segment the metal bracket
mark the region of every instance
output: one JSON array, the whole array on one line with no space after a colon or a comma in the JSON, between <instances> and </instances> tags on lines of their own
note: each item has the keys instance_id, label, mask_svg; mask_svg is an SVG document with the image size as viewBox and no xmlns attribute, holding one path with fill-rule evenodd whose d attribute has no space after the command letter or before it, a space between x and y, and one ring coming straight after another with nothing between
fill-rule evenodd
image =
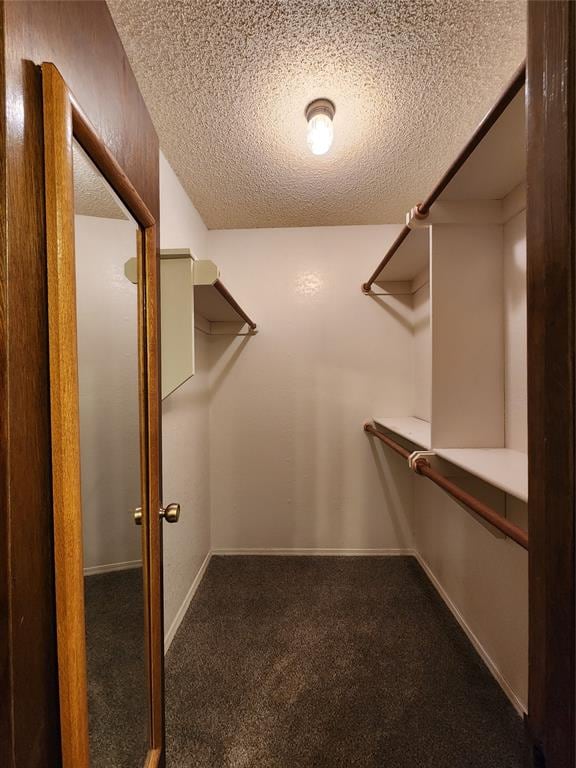
<instances>
[{"instance_id":1,"label":"metal bracket","mask_svg":"<svg viewBox=\"0 0 576 768\"><path fill-rule=\"evenodd\" d=\"M418 450L411 453L408 458L408 464L411 469L416 472L417 468L416 463L418 459L432 457L437 455L432 451L426 451Z\"/></svg>"}]
</instances>

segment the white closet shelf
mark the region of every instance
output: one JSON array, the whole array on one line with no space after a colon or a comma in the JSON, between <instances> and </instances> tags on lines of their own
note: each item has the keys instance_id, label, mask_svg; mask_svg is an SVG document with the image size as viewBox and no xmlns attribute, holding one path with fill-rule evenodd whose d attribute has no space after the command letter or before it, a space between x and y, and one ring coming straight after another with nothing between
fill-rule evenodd
<instances>
[{"instance_id":1,"label":"white closet shelf","mask_svg":"<svg viewBox=\"0 0 576 768\"><path fill-rule=\"evenodd\" d=\"M440 457L495 487L525 502L528 502L528 459L527 454L507 448L435 448L434 452Z\"/></svg>"},{"instance_id":2,"label":"white closet shelf","mask_svg":"<svg viewBox=\"0 0 576 768\"><path fill-rule=\"evenodd\" d=\"M418 229L431 224L430 211L437 199L445 204L451 202L503 202L526 180L525 113L525 63L517 71L504 91L427 198L419 203L407 215L407 223L369 279L361 286L365 294L371 294L373 284L385 281L405 281L413 278L423 267L412 273L409 267L411 243ZM407 266L395 264L407 260ZM400 256L391 260L400 251ZM419 215L414 216L415 209Z\"/></svg>"},{"instance_id":3,"label":"white closet shelf","mask_svg":"<svg viewBox=\"0 0 576 768\"><path fill-rule=\"evenodd\" d=\"M528 458L526 453L505 448L431 448L431 427L429 422L415 417L374 417L373 420L376 425L426 450L433 450L437 456L499 489L525 502L528 500Z\"/></svg>"},{"instance_id":4,"label":"white closet shelf","mask_svg":"<svg viewBox=\"0 0 576 768\"><path fill-rule=\"evenodd\" d=\"M256 330L256 325L237 304L234 300L230 301L231 295L219 280L213 285L194 285L194 300L195 312L211 323L217 322L234 323L247 323L252 330Z\"/></svg>"},{"instance_id":5,"label":"white closet shelf","mask_svg":"<svg viewBox=\"0 0 576 768\"><path fill-rule=\"evenodd\" d=\"M256 330L256 325L224 285L219 278L219 271L216 265L210 260L194 261L194 302L195 312L205 319L209 323L236 323L247 324L252 332Z\"/></svg>"},{"instance_id":6,"label":"white closet shelf","mask_svg":"<svg viewBox=\"0 0 576 768\"><path fill-rule=\"evenodd\" d=\"M526 179L525 114L525 89L522 87L493 126L449 183L438 199L444 201L469 200L501 200Z\"/></svg>"},{"instance_id":7,"label":"white closet shelf","mask_svg":"<svg viewBox=\"0 0 576 768\"><path fill-rule=\"evenodd\" d=\"M429 228L424 228L412 230L409 237L405 237L397 251L398 257L385 266L375 279L375 283L390 282L411 282L421 273L428 268L429 260Z\"/></svg>"},{"instance_id":8,"label":"white closet shelf","mask_svg":"<svg viewBox=\"0 0 576 768\"><path fill-rule=\"evenodd\" d=\"M168 261L185 259L190 260L193 266L192 277L194 300L194 323L196 327L208 334L227 333L237 333L240 327L247 324L250 333L255 333L257 326L224 285L220 279L220 273L216 264L210 260L196 260L189 249L162 249L160 253L161 259Z\"/></svg>"},{"instance_id":9,"label":"white closet shelf","mask_svg":"<svg viewBox=\"0 0 576 768\"><path fill-rule=\"evenodd\" d=\"M374 423L407 440L422 448L429 449L431 442L431 432L430 423L424 420L414 417L373 417Z\"/></svg>"}]
</instances>

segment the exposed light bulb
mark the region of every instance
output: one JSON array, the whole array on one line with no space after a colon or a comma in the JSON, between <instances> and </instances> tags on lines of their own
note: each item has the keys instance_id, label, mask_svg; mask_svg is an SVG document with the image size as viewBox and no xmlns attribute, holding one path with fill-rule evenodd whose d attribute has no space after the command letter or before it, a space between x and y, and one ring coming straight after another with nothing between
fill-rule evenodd
<instances>
[{"instance_id":1,"label":"exposed light bulb","mask_svg":"<svg viewBox=\"0 0 576 768\"><path fill-rule=\"evenodd\" d=\"M335 106L329 99L317 99L308 105L305 112L306 118L308 122L307 135L307 143L309 148L314 155L322 155L327 153L331 146L333 141L333 119L335 112Z\"/></svg>"},{"instance_id":2,"label":"exposed light bulb","mask_svg":"<svg viewBox=\"0 0 576 768\"><path fill-rule=\"evenodd\" d=\"M327 116L323 114L318 114L309 120L307 132L307 143L309 148L314 155L324 155L330 148L333 141L333 127L332 120Z\"/></svg>"}]
</instances>

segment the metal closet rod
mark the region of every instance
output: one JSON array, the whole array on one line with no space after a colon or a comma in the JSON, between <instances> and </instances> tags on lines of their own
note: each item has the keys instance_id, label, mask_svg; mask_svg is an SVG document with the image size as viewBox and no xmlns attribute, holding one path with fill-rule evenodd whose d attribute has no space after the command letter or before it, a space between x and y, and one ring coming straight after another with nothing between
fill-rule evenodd
<instances>
[{"instance_id":1,"label":"metal closet rod","mask_svg":"<svg viewBox=\"0 0 576 768\"><path fill-rule=\"evenodd\" d=\"M243 319L253 331L257 328L256 324L245 312L219 279L212 285Z\"/></svg>"},{"instance_id":2,"label":"metal closet rod","mask_svg":"<svg viewBox=\"0 0 576 768\"><path fill-rule=\"evenodd\" d=\"M416 218L425 219L428 215L430 208L474 151L524 85L526 77L526 65L524 61L517 70L498 100L485 116L470 139L457 156L426 199L416 206ZM363 293L369 293L373 284L381 272L391 259L410 232L410 228L406 224L380 263L367 281L362 286Z\"/></svg>"},{"instance_id":3,"label":"metal closet rod","mask_svg":"<svg viewBox=\"0 0 576 768\"><path fill-rule=\"evenodd\" d=\"M455 499L459 501L525 549L529 549L529 541L527 532L507 520L475 497L468 493L433 469L426 458L422 457L416 459L413 464L414 468L417 473L426 477L444 490ZM363 426L365 431L376 437L407 460L411 453L398 443L369 424Z\"/></svg>"}]
</instances>

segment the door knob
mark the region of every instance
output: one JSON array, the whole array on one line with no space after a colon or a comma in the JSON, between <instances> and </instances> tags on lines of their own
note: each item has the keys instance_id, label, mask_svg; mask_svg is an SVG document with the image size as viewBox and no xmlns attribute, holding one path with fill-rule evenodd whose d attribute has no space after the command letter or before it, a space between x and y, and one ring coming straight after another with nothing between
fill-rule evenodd
<instances>
[{"instance_id":1,"label":"door knob","mask_svg":"<svg viewBox=\"0 0 576 768\"><path fill-rule=\"evenodd\" d=\"M180 515L180 504L176 503L172 503L163 508L161 508L159 512L159 516L169 523L174 523L178 522ZM142 525L142 508L140 507L133 510L133 514L135 525Z\"/></svg>"},{"instance_id":2,"label":"door knob","mask_svg":"<svg viewBox=\"0 0 576 768\"><path fill-rule=\"evenodd\" d=\"M163 517L166 522L170 523L174 523L178 522L180 515L180 503L169 503L166 507L161 509L160 516Z\"/></svg>"}]
</instances>

